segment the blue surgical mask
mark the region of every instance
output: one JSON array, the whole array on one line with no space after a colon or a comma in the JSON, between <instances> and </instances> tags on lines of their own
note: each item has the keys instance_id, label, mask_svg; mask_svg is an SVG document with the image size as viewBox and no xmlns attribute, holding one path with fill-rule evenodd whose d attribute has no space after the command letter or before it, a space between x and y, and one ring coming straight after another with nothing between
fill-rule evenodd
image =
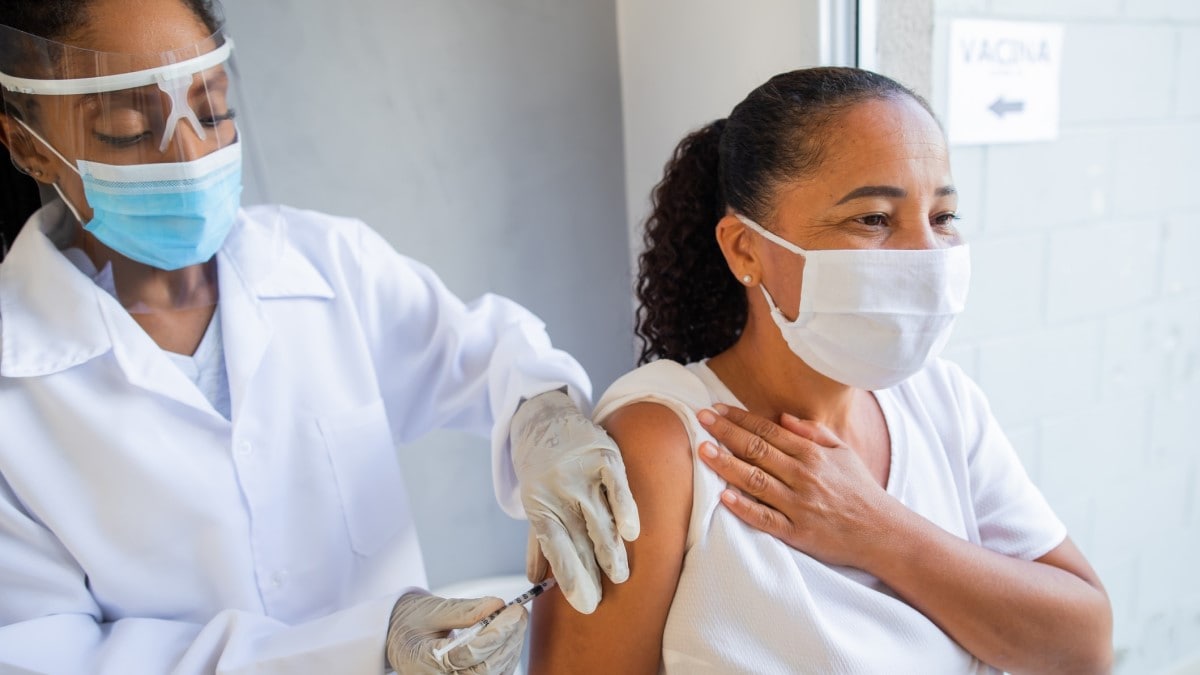
<instances>
[{"instance_id":1,"label":"blue surgical mask","mask_svg":"<svg viewBox=\"0 0 1200 675\"><path fill-rule=\"evenodd\" d=\"M235 143L190 162L128 165L110 165L80 160L78 164L86 198L93 211L93 218L83 226L106 246L131 259L162 270L174 270L208 261L221 247L236 220L242 188L240 143Z\"/></svg>"},{"instance_id":2,"label":"blue surgical mask","mask_svg":"<svg viewBox=\"0 0 1200 675\"><path fill-rule=\"evenodd\" d=\"M219 250L235 222L240 203L242 166L241 145L237 142L195 160L185 162L115 165L79 160L76 167L32 129L18 120L31 133L81 176L87 201L93 211L93 218L83 226L106 246L124 256L155 268L170 271L206 262ZM79 213L64 195L64 200L78 219Z\"/></svg>"}]
</instances>

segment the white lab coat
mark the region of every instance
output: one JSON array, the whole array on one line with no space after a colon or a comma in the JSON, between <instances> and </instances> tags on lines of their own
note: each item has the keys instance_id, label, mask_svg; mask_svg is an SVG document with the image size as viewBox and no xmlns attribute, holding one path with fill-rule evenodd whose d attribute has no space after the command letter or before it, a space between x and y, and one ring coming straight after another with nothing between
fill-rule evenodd
<instances>
[{"instance_id":1,"label":"white lab coat","mask_svg":"<svg viewBox=\"0 0 1200 675\"><path fill-rule=\"evenodd\" d=\"M218 256L221 321L232 400L232 422L225 420L114 299L71 264L45 235L65 212L60 201L43 208L25 227L0 271L0 672L101 673L382 673L385 634L391 606L403 591L426 584L422 560L394 448L438 427L492 434L497 495L507 512L521 513L507 445L507 420L521 398L564 385L583 397L591 395L585 373L572 358L552 348L539 320L516 304L490 294L465 307L427 268L396 253L383 239L359 222L278 207L245 210Z\"/></svg>"}]
</instances>

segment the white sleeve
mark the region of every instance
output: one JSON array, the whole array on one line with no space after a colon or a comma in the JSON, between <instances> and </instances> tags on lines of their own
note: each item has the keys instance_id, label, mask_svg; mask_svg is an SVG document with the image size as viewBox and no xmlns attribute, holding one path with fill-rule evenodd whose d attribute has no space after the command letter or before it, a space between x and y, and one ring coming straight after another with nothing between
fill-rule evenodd
<instances>
[{"instance_id":1,"label":"white sleeve","mask_svg":"<svg viewBox=\"0 0 1200 675\"><path fill-rule=\"evenodd\" d=\"M1007 556L1028 560L1039 558L1063 542L1067 534L1065 526L1053 511L1040 491L1029 478L1014 448L992 413L989 403L980 388L955 365L946 362L960 410L962 419L971 498L982 546Z\"/></svg>"},{"instance_id":2,"label":"white sleeve","mask_svg":"<svg viewBox=\"0 0 1200 675\"><path fill-rule=\"evenodd\" d=\"M521 400L564 386L586 415L592 388L584 370L569 354L553 348L542 322L528 310L505 298L487 293L468 305L448 290L429 268L399 254L381 237L364 225L360 226L361 319L375 359L375 365L393 433L399 442L411 441L434 429L447 428L491 436L495 491L501 506L513 517L523 517L509 446L509 423Z\"/></svg>"},{"instance_id":3,"label":"white sleeve","mask_svg":"<svg viewBox=\"0 0 1200 675\"><path fill-rule=\"evenodd\" d=\"M361 604L303 624L289 625L254 613L230 610L219 613L204 623L131 617L108 621L96 599L88 592L86 574L57 538L23 510L6 482L0 477L0 672L66 674L88 673L129 675L170 673L184 675L211 673L222 675L249 673L292 675L339 673L374 675L384 672L386 632L392 606L399 595Z\"/></svg>"}]
</instances>

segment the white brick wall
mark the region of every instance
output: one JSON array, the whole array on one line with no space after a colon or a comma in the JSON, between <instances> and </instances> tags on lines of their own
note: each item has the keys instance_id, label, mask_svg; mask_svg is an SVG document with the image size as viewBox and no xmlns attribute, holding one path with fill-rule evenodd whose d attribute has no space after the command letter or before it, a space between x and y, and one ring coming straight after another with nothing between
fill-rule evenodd
<instances>
[{"instance_id":1,"label":"white brick wall","mask_svg":"<svg viewBox=\"0 0 1200 675\"><path fill-rule=\"evenodd\" d=\"M945 35L953 17L1060 22L1064 27L1061 138L1049 143L955 147L952 152L963 230L973 248L973 293L948 354L980 382L1026 466L1105 582L1113 604L1118 674L1166 673L1186 663L1200 663L1200 216L1200 0L936 0L934 104L945 110Z\"/></svg>"}]
</instances>

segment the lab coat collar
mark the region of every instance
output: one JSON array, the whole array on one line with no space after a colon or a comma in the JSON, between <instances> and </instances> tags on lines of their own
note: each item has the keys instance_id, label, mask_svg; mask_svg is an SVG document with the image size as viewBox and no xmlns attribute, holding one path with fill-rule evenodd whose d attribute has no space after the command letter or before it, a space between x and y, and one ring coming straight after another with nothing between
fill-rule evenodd
<instances>
[{"instance_id":1,"label":"lab coat collar","mask_svg":"<svg viewBox=\"0 0 1200 675\"><path fill-rule=\"evenodd\" d=\"M281 299L302 297L331 299L336 296L329 284L311 262L290 243L287 220L280 205L241 211L239 218L219 254L219 261L233 264L241 281L260 299Z\"/></svg>"},{"instance_id":2,"label":"lab coat collar","mask_svg":"<svg viewBox=\"0 0 1200 675\"><path fill-rule=\"evenodd\" d=\"M30 377L61 371L89 360L110 350L112 344L102 312L102 295L111 298L57 250L49 235L66 216L65 203L56 200L39 209L24 226L0 268L0 377Z\"/></svg>"},{"instance_id":3,"label":"lab coat collar","mask_svg":"<svg viewBox=\"0 0 1200 675\"><path fill-rule=\"evenodd\" d=\"M66 216L65 204L58 199L44 206L29 219L0 268L0 377L33 377L55 373L79 365L113 349L115 318L107 315L120 305L59 252L48 235ZM217 259L222 294L236 297L242 289L233 289L228 284L237 283L252 297L243 298L256 306L255 299L306 297L329 299L335 297L330 285L306 258L289 243L281 210L242 211ZM119 358L129 374L127 359Z\"/></svg>"}]
</instances>

